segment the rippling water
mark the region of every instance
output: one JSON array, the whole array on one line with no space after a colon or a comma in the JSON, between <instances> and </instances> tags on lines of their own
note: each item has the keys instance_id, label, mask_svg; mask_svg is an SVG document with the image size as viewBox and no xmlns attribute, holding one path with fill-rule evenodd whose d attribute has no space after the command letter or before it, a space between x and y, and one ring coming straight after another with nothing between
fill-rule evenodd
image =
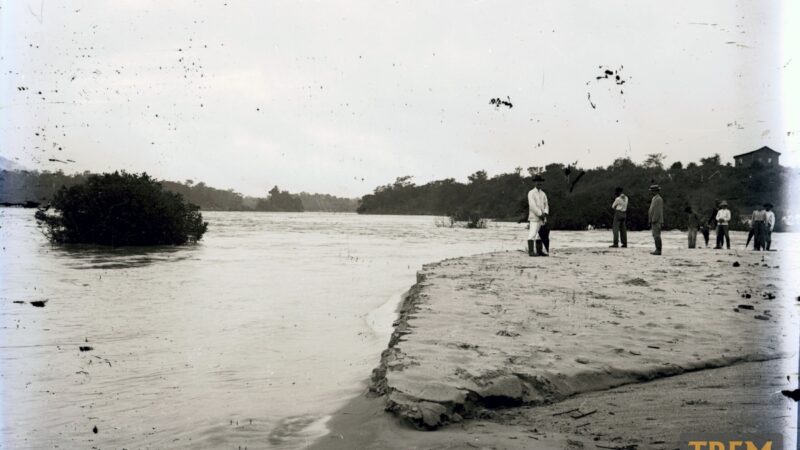
<instances>
[{"instance_id":1,"label":"rippling water","mask_svg":"<svg viewBox=\"0 0 800 450\"><path fill-rule=\"evenodd\" d=\"M94 247L53 247L37 230L31 209L0 209L0 390L0 448L176 448L301 448L325 432L324 419L360 391L387 343L399 295L415 283L415 274L422 264L447 258L491 251L521 249L526 233L522 225L492 223L486 231L437 227L435 218L411 216L360 216L352 214L203 213L211 225L202 242L197 246L107 250ZM607 245L611 233L599 232L553 232L553 247ZM652 246L648 233L630 233L631 246ZM683 245L683 234L667 233L664 247ZM48 300L42 309L29 302Z\"/></svg>"}]
</instances>

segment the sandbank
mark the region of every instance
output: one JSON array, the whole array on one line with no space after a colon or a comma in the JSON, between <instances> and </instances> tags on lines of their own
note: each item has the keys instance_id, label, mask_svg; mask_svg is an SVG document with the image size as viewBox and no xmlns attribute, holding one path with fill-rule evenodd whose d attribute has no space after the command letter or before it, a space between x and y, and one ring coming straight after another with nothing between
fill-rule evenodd
<instances>
[{"instance_id":1,"label":"sandbank","mask_svg":"<svg viewBox=\"0 0 800 450\"><path fill-rule=\"evenodd\" d=\"M331 432L312 448L608 448L675 448L680 432L736 430L796 432L796 404L779 391L797 388L796 355L786 351L784 342L797 336L796 300L782 290L781 254L680 249L657 258L640 249L576 249L560 251L548 258L534 258L512 251L452 259L424 266L402 306L389 345L371 379L368 395L355 399L329 422Z\"/></svg>"}]
</instances>

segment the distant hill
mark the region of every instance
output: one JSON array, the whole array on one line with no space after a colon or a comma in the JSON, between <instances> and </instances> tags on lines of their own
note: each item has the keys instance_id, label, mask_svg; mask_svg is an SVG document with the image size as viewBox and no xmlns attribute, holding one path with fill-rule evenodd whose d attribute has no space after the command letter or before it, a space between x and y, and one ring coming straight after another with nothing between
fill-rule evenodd
<instances>
[{"instance_id":1,"label":"distant hill","mask_svg":"<svg viewBox=\"0 0 800 450\"><path fill-rule=\"evenodd\" d=\"M204 183L188 180L181 182L162 180L160 182L164 189L181 194L188 201L199 206L202 210L231 211L286 211L355 212L359 199L341 198L325 194L311 194L307 193L293 194L286 191L280 191L276 185L265 197L247 197L230 189L224 190L208 186ZM0 203L23 203L29 201L47 203L62 186L70 186L84 182L90 173L86 172L81 174L66 174L60 171L54 172L26 171L18 164L0 156Z\"/></svg>"}]
</instances>

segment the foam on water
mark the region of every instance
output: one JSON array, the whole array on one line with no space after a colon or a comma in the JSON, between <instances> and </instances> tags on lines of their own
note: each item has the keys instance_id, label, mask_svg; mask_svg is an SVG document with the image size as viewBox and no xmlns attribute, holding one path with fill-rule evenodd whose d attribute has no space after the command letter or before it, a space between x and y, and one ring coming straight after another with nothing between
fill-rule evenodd
<instances>
[{"instance_id":1,"label":"foam on water","mask_svg":"<svg viewBox=\"0 0 800 450\"><path fill-rule=\"evenodd\" d=\"M367 323L376 337L384 337L390 335L393 330L393 324L397 317L397 311L400 304L407 294L408 290L394 294L387 299L387 301L377 308L369 312L366 316Z\"/></svg>"}]
</instances>

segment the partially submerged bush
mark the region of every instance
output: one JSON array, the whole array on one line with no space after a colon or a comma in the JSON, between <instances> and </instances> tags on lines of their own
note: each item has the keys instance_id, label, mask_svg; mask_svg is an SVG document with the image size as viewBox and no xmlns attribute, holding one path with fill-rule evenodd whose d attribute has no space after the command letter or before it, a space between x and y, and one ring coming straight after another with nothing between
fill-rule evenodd
<instances>
[{"instance_id":1,"label":"partially submerged bush","mask_svg":"<svg viewBox=\"0 0 800 450\"><path fill-rule=\"evenodd\" d=\"M447 217L439 217L434 220L434 225L438 228L455 228L457 221L451 216Z\"/></svg>"},{"instance_id":2,"label":"partially submerged bush","mask_svg":"<svg viewBox=\"0 0 800 450\"><path fill-rule=\"evenodd\" d=\"M62 187L55 195L51 203L56 214L49 214L38 210L36 217L46 234L54 243L85 243L116 246L179 245L198 241L207 229L207 223L203 221L198 206L184 202L182 195L163 190L160 184L144 173L140 175L116 172L99 175L91 175L85 183L69 187Z\"/></svg>"},{"instance_id":3,"label":"partially submerged bush","mask_svg":"<svg viewBox=\"0 0 800 450\"><path fill-rule=\"evenodd\" d=\"M483 229L487 228L488 223L488 219L475 216L471 216L466 223L466 228L475 229Z\"/></svg>"},{"instance_id":4,"label":"partially submerged bush","mask_svg":"<svg viewBox=\"0 0 800 450\"><path fill-rule=\"evenodd\" d=\"M452 222L464 222L466 228L473 229L483 229L487 228L488 220L482 216L481 211L474 211L463 209L459 209L449 216L451 221Z\"/></svg>"}]
</instances>

